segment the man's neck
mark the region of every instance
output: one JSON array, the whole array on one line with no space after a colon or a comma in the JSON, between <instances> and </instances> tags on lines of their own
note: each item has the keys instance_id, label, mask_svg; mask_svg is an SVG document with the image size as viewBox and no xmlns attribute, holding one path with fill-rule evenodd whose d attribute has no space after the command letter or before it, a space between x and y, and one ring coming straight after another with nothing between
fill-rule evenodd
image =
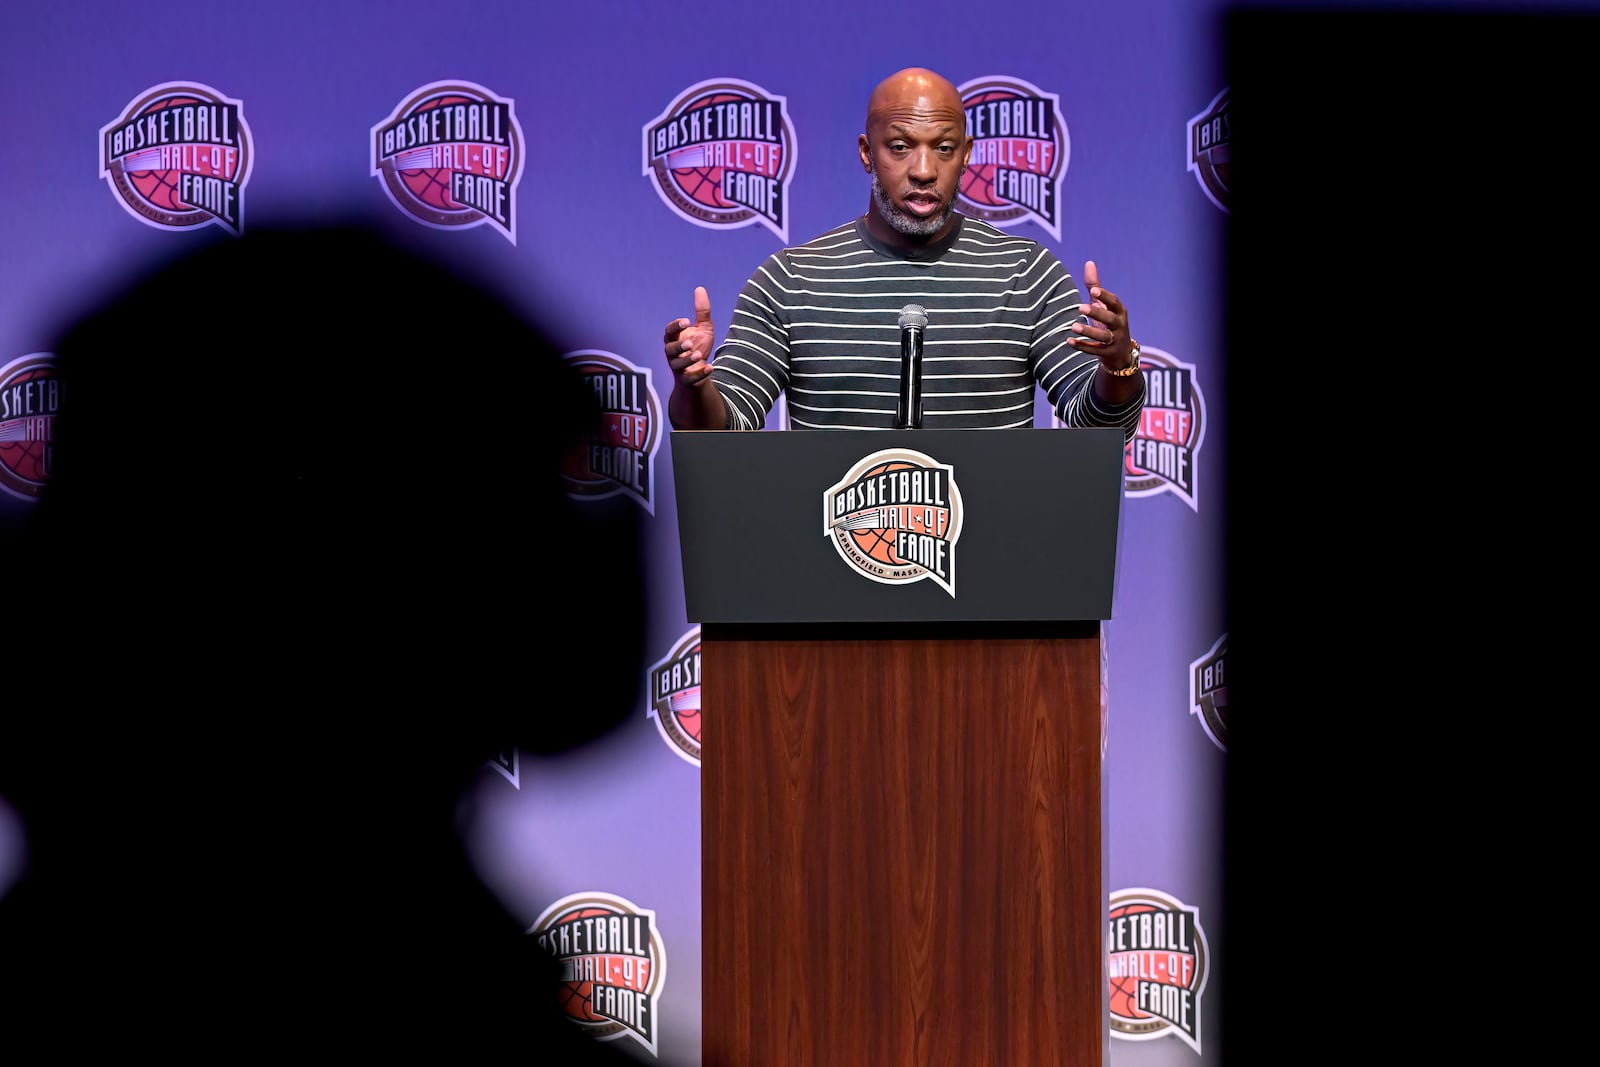
<instances>
[{"instance_id":1,"label":"man's neck","mask_svg":"<svg viewBox=\"0 0 1600 1067\"><path fill-rule=\"evenodd\" d=\"M875 202L869 196L869 204L865 219L868 232L881 243L891 248L910 254L914 254L937 244L947 238L958 222L957 216L953 211L945 224L936 233L926 236L914 236L903 233L894 227L880 212Z\"/></svg>"}]
</instances>

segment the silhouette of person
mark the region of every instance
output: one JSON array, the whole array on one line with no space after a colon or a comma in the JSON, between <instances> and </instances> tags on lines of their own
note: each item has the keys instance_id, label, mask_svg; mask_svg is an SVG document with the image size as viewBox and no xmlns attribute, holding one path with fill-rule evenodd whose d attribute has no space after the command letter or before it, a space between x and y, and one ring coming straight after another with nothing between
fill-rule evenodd
<instances>
[{"instance_id":1,"label":"silhouette of person","mask_svg":"<svg viewBox=\"0 0 1600 1067\"><path fill-rule=\"evenodd\" d=\"M10 554L19 572L0 748L0 792L26 837L20 877L0 899L8 1043L39 1037L74 1053L108 1052L495 1056L532 1046L582 1062L634 1062L559 1017L555 963L476 876L461 838L473 782L503 746L541 755L573 751L602 738L634 710L647 621L641 529L633 508L571 499L560 480L563 458L597 428L599 405L550 333L507 298L371 225L343 222L275 225L168 258L70 318L54 349L62 392L50 480ZM549 631L560 637L560 663L541 651Z\"/></svg>"}]
</instances>

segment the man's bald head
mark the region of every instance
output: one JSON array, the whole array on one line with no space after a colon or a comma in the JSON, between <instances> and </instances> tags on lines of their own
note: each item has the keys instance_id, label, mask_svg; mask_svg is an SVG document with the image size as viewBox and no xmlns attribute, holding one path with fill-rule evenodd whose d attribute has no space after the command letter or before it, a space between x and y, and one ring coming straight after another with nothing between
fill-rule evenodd
<instances>
[{"instance_id":1,"label":"man's bald head","mask_svg":"<svg viewBox=\"0 0 1600 1067\"><path fill-rule=\"evenodd\" d=\"M964 121L961 97L954 84L935 72L922 67L910 67L890 75L876 86L869 99L865 129L871 137L875 122L883 122L898 118L916 117L922 119L959 117Z\"/></svg>"},{"instance_id":2,"label":"man's bald head","mask_svg":"<svg viewBox=\"0 0 1600 1067\"><path fill-rule=\"evenodd\" d=\"M960 94L951 82L927 68L910 67L889 75L874 90L869 100L865 131L857 138L860 161L872 180L871 207L866 217L869 230L882 241L919 246L949 233L958 222L955 212L960 180L973 150Z\"/></svg>"}]
</instances>

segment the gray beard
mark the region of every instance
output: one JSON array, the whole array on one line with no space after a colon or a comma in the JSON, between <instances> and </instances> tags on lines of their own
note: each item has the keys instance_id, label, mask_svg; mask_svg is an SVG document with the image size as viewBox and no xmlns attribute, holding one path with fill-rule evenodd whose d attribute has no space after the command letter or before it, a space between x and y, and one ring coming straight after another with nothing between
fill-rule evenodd
<instances>
[{"instance_id":1,"label":"gray beard","mask_svg":"<svg viewBox=\"0 0 1600 1067\"><path fill-rule=\"evenodd\" d=\"M934 236L949 222L954 210L954 202L947 203L939 214L925 218L918 218L904 213L893 203L883 188L874 167L872 174L872 197L879 214L894 229L905 236L922 238Z\"/></svg>"}]
</instances>

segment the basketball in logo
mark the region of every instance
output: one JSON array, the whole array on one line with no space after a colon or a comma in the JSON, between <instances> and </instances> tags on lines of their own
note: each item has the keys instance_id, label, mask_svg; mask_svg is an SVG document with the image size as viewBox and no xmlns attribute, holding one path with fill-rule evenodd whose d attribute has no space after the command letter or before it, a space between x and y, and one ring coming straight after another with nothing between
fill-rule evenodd
<instances>
[{"instance_id":1,"label":"basketball in logo","mask_svg":"<svg viewBox=\"0 0 1600 1067\"><path fill-rule=\"evenodd\" d=\"M687 88L662 112L644 125L643 175L651 179L661 200L687 221L708 228L730 228L759 223L786 240L788 191L795 170L796 138L785 111L785 99L739 78L705 80Z\"/></svg>"},{"instance_id":2,"label":"basketball in logo","mask_svg":"<svg viewBox=\"0 0 1600 1067\"><path fill-rule=\"evenodd\" d=\"M1157 347L1142 344L1140 352L1141 371L1146 381L1146 398L1136 435L1124 449L1125 497L1132 499L1170 493L1183 501L1193 510L1198 511L1200 458L1207 426L1204 392L1198 368Z\"/></svg>"},{"instance_id":3,"label":"basketball in logo","mask_svg":"<svg viewBox=\"0 0 1600 1067\"><path fill-rule=\"evenodd\" d=\"M0 488L14 496L30 500L40 496L51 476L54 419L60 403L60 384L52 353L32 353L0 368Z\"/></svg>"},{"instance_id":4,"label":"basketball in logo","mask_svg":"<svg viewBox=\"0 0 1600 1067\"><path fill-rule=\"evenodd\" d=\"M621 494L631 496L648 512L653 513L654 501L653 473L664 427L663 407L651 384L651 371L608 351L584 349L566 353L564 357L578 372L599 403L601 419L595 433L562 456L561 475L565 491L573 498L603 498Z\"/></svg>"},{"instance_id":5,"label":"basketball in logo","mask_svg":"<svg viewBox=\"0 0 1600 1067\"><path fill-rule=\"evenodd\" d=\"M1147 1014L1138 1007L1138 979L1130 974L1114 974L1110 979L1110 991L1109 1010L1111 1015L1121 1019L1134 1020L1148 1018ZM1157 910L1152 904L1135 904L1126 905L1118 912L1119 916L1135 916L1141 913L1151 913Z\"/></svg>"},{"instance_id":6,"label":"basketball in logo","mask_svg":"<svg viewBox=\"0 0 1600 1067\"><path fill-rule=\"evenodd\" d=\"M440 81L419 87L385 119L372 127L371 173L381 180L385 193L396 207L424 225L441 229L462 229L488 224L500 231L511 243L516 244L515 194L524 167L524 142L512 99L498 97L482 86L466 81Z\"/></svg>"},{"instance_id":7,"label":"basketball in logo","mask_svg":"<svg viewBox=\"0 0 1600 1067\"><path fill-rule=\"evenodd\" d=\"M174 212L186 210L189 206L179 199L178 191L181 172L178 168L151 168L151 169L127 171L128 181L146 200L165 211ZM201 102L197 97L169 97L155 103L148 109L152 112L178 104L195 104Z\"/></svg>"},{"instance_id":8,"label":"basketball in logo","mask_svg":"<svg viewBox=\"0 0 1600 1067\"><path fill-rule=\"evenodd\" d=\"M685 735L698 744L700 740L701 708L699 700L699 693L675 695L669 702L669 710L674 720Z\"/></svg>"},{"instance_id":9,"label":"basketball in logo","mask_svg":"<svg viewBox=\"0 0 1600 1067\"><path fill-rule=\"evenodd\" d=\"M842 559L863 576L883 584L902 584L929 579L955 597L955 550L962 526L963 504L950 467L912 449L896 448L875 451L857 461L850 471L823 494L824 532Z\"/></svg>"},{"instance_id":10,"label":"basketball in logo","mask_svg":"<svg viewBox=\"0 0 1600 1067\"><path fill-rule=\"evenodd\" d=\"M655 1056L659 1032L657 1013L666 973L665 950L653 913L613 894L590 891L565 897L550 906L528 931L540 947L559 962L561 973L554 993L559 1007L568 1020L599 1042L629 1037Z\"/></svg>"},{"instance_id":11,"label":"basketball in logo","mask_svg":"<svg viewBox=\"0 0 1600 1067\"><path fill-rule=\"evenodd\" d=\"M1009 202L996 195L995 188L995 175L998 164L985 162L969 165L963 173L960 182L960 194L973 203L997 209L1003 209L1011 206ZM1008 91L992 90L978 93L964 102L965 106L981 105L991 101L1003 101L1013 98L1015 94Z\"/></svg>"},{"instance_id":12,"label":"basketball in logo","mask_svg":"<svg viewBox=\"0 0 1600 1067\"><path fill-rule=\"evenodd\" d=\"M1067 162L1069 143L1065 121L1059 112L1058 97L1017 78L993 75L968 82L959 88L973 149L958 188L963 213L998 226L1032 219L1059 241L1061 220L1059 186Z\"/></svg>"},{"instance_id":13,"label":"basketball in logo","mask_svg":"<svg viewBox=\"0 0 1600 1067\"><path fill-rule=\"evenodd\" d=\"M1202 1035L1202 997L1208 978L1209 952L1197 909L1163 892L1143 887L1115 891L1110 898L1107 934L1108 1011L1111 1036L1125 1040L1146 1040L1175 1035L1200 1054Z\"/></svg>"},{"instance_id":14,"label":"basketball in logo","mask_svg":"<svg viewBox=\"0 0 1600 1067\"><path fill-rule=\"evenodd\" d=\"M895 552L896 529L866 529L849 531L849 535L861 551L870 558L882 563L894 566L904 563ZM899 461L889 461L875 466L864 472L863 477L868 478L898 470L908 470L917 469L915 464ZM927 532L920 514L911 511L908 515L908 527L921 532Z\"/></svg>"},{"instance_id":15,"label":"basketball in logo","mask_svg":"<svg viewBox=\"0 0 1600 1067\"><path fill-rule=\"evenodd\" d=\"M558 1001L565 1014L574 1021L581 1023L605 1023L606 1019L594 1011L593 1000L594 980L587 979L579 981L564 981L559 984ZM567 913L560 919L564 922L592 918L603 919L612 913L603 908L580 908Z\"/></svg>"},{"instance_id":16,"label":"basketball in logo","mask_svg":"<svg viewBox=\"0 0 1600 1067\"><path fill-rule=\"evenodd\" d=\"M688 149L673 160L674 164L668 172L670 180L691 200L715 211L737 210L739 206L722 196L721 187L724 167L719 165L704 165L710 154L703 149ZM739 101L741 97L728 93L714 93L695 102L700 105L709 106Z\"/></svg>"},{"instance_id":17,"label":"basketball in logo","mask_svg":"<svg viewBox=\"0 0 1600 1067\"><path fill-rule=\"evenodd\" d=\"M195 83L172 82L154 86L130 104L122 116L101 128L100 171L127 211L147 224L164 228L188 228L216 222L235 233L242 231L243 194L252 164L251 140L239 101L224 97L208 86Z\"/></svg>"},{"instance_id":18,"label":"basketball in logo","mask_svg":"<svg viewBox=\"0 0 1600 1067\"><path fill-rule=\"evenodd\" d=\"M447 168L424 165L406 169L398 163L395 171L402 184L422 203L441 212L460 212L470 207L456 201L450 194L450 172ZM425 101L416 108L419 115L435 107L474 103L470 98L458 95L445 95ZM427 154L412 158L425 160L430 164L437 154Z\"/></svg>"}]
</instances>

